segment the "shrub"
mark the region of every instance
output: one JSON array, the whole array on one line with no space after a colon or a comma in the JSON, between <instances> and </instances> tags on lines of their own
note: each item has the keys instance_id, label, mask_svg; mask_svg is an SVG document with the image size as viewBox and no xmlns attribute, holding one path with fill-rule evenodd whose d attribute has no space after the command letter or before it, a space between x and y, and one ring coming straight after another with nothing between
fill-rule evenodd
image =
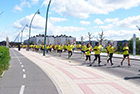
<instances>
[{"instance_id":1,"label":"shrub","mask_svg":"<svg viewBox=\"0 0 140 94\"><path fill-rule=\"evenodd\" d=\"M4 70L8 70L9 66L9 62L11 58L10 55L9 50L10 49L4 46L0 46L0 74L1 76Z\"/></svg>"}]
</instances>

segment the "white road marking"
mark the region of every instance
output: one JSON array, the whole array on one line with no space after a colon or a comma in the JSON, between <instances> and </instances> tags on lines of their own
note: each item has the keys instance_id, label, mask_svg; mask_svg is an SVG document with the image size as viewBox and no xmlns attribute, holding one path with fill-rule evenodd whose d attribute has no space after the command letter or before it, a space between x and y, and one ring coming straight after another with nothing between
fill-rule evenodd
<instances>
[{"instance_id":1,"label":"white road marking","mask_svg":"<svg viewBox=\"0 0 140 94\"><path fill-rule=\"evenodd\" d=\"M5 70L1 76L3 77L5 73Z\"/></svg>"},{"instance_id":2,"label":"white road marking","mask_svg":"<svg viewBox=\"0 0 140 94\"><path fill-rule=\"evenodd\" d=\"M20 90L19 94L24 94L25 85L22 85L20 89Z\"/></svg>"},{"instance_id":3,"label":"white road marking","mask_svg":"<svg viewBox=\"0 0 140 94\"><path fill-rule=\"evenodd\" d=\"M22 62L19 63L22 64Z\"/></svg>"},{"instance_id":4,"label":"white road marking","mask_svg":"<svg viewBox=\"0 0 140 94\"><path fill-rule=\"evenodd\" d=\"M23 74L23 78L26 78L26 74Z\"/></svg>"},{"instance_id":5,"label":"white road marking","mask_svg":"<svg viewBox=\"0 0 140 94\"><path fill-rule=\"evenodd\" d=\"M24 67L22 64L21 67Z\"/></svg>"},{"instance_id":6,"label":"white road marking","mask_svg":"<svg viewBox=\"0 0 140 94\"><path fill-rule=\"evenodd\" d=\"M23 72L25 72L25 69L22 69Z\"/></svg>"}]
</instances>

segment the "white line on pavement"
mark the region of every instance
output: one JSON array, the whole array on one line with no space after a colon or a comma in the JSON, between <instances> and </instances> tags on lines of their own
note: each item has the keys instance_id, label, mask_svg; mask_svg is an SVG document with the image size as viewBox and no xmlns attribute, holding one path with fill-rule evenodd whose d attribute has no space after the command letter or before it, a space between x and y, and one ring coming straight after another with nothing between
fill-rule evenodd
<instances>
[{"instance_id":1,"label":"white line on pavement","mask_svg":"<svg viewBox=\"0 0 140 94\"><path fill-rule=\"evenodd\" d=\"M5 70L1 76L3 77L5 73Z\"/></svg>"},{"instance_id":2,"label":"white line on pavement","mask_svg":"<svg viewBox=\"0 0 140 94\"><path fill-rule=\"evenodd\" d=\"M23 78L26 78L26 74L23 74Z\"/></svg>"},{"instance_id":3,"label":"white line on pavement","mask_svg":"<svg viewBox=\"0 0 140 94\"><path fill-rule=\"evenodd\" d=\"M24 67L22 64L21 67Z\"/></svg>"},{"instance_id":4,"label":"white line on pavement","mask_svg":"<svg viewBox=\"0 0 140 94\"><path fill-rule=\"evenodd\" d=\"M22 62L19 63L22 64Z\"/></svg>"},{"instance_id":5,"label":"white line on pavement","mask_svg":"<svg viewBox=\"0 0 140 94\"><path fill-rule=\"evenodd\" d=\"M22 85L20 89L20 90L19 94L24 94L25 85Z\"/></svg>"},{"instance_id":6,"label":"white line on pavement","mask_svg":"<svg viewBox=\"0 0 140 94\"><path fill-rule=\"evenodd\" d=\"M25 69L22 69L23 72L25 72Z\"/></svg>"}]
</instances>

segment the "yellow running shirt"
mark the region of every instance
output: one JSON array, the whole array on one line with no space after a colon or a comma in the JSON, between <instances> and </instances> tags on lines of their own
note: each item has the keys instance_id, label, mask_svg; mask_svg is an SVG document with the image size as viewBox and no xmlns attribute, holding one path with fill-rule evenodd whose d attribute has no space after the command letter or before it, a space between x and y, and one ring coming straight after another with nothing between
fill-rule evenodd
<instances>
[{"instance_id":1,"label":"yellow running shirt","mask_svg":"<svg viewBox=\"0 0 140 94\"><path fill-rule=\"evenodd\" d=\"M123 52L124 55L128 55L129 53L129 47L123 47L124 54Z\"/></svg>"}]
</instances>

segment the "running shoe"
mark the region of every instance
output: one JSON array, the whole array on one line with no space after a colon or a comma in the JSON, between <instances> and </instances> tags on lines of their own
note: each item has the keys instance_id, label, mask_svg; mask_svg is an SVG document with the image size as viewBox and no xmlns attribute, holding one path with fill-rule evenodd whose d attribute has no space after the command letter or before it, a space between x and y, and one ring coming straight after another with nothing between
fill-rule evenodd
<instances>
[{"instance_id":1,"label":"running shoe","mask_svg":"<svg viewBox=\"0 0 140 94\"><path fill-rule=\"evenodd\" d=\"M109 63L109 60L107 58L107 63Z\"/></svg>"},{"instance_id":2,"label":"running shoe","mask_svg":"<svg viewBox=\"0 0 140 94\"><path fill-rule=\"evenodd\" d=\"M123 65L123 62L121 62L121 65Z\"/></svg>"}]
</instances>

